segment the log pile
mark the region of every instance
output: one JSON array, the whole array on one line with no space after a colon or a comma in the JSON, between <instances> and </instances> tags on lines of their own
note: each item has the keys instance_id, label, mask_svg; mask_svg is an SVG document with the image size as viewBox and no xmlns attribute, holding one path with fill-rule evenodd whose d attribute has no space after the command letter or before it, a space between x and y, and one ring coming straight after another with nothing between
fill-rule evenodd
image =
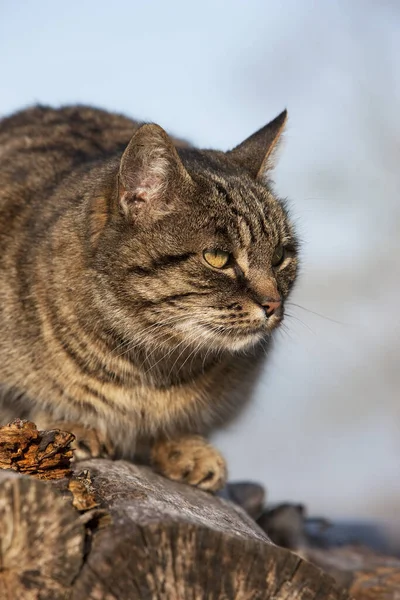
<instances>
[{"instance_id":1,"label":"log pile","mask_svg":"<svg viewBox=\"0 0 400 600\"><path fill-rule=\"evenodd\" d=\"M0 429L0 532L0 600L102 600L159 600L252 600L329 600L394 598L400 591L395 558L384 571L384 563L370 557L362 566L350 557L329 561L321 554L308 557L328 570L331 575L287 549L275 545L253 519L264 501L262 488L249 499L240 486L230 486L226 492L235 502L163 478L148 468L123 461L89 460L70 468L72 435L64 432L38 432L32 423L19 421ZM361 580L361 571L364 583L369 571L375 579L376 595L371 595ZM392 595L387 595L390 584Z\"/></svg>"}]
</instances>

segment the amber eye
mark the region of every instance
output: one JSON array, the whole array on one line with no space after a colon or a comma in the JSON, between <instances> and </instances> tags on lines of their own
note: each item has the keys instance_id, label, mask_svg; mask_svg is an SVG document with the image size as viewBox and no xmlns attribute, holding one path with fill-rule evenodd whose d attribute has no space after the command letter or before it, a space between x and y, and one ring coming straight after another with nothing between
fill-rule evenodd
<instances>
[{"instance_id":1,"label":"amber eye","mask_svg":"<svg viewBox=\"0 0 400 600\"><path fill-rule=\"evenodd\" d=\"M276 267L280 265L283 261L285 257L285 250L283 246L279 245L275 250L275 251L272 257L272 261L271 262L273 267Z\"/></svg>"},{"instance_id":2,"label":"amber eye","mask_svg":"<svg viewBox=\"0 0 400 600\"><path fill-rule=\"evenodd\" d=\"M203 251L203 256L206 262L211 266L215 268L220 269L226 267L230 260L230 253L226 251L218 249L211 249Z\"/></svg>"}]
</instances>

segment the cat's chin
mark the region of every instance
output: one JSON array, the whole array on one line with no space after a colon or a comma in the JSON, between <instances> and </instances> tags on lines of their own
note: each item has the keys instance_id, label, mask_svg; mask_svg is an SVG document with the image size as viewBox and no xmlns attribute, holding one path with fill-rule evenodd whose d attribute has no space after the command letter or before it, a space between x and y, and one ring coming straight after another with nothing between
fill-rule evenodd
<instances>
[{"instance_id":1,"label":"cat's chin","mask_svg":"<svg viewBox=\"0 0 400 600\"><path fill-rule=\"evenodd\" d=\"M254 335L250 335L246 336L242 339L230 340L229 349L232 352L237 352L244 351L253 347L259 342L266 337L265 333L256 336Z\"/></svg>"},{"instance_id":2,"label":"cat's chin","mask_svg":"<svg viewBox=\"0 0 400 600\"><path fill-rule=\"evenodd\" d=\"M242 351L253 347L258 344L261 340L266 338L269 334L265 329L254 332L244 333L238 332L237 335L227 334L222 333L218 335L212 340L210 340L210 346L215 348L218 351L225 351L233 353Z\"/></svg>"},{"instance_id":3,"label":"cat's chin","mask_svg":"<svg viewBox=\"0 0 400 600\"><path fill-rule=\"evenodd\" d=\"M269 322L265 321L261 326L250 329L243 329L239 328L234 331L231 330L227 331L221 330L210 324L202 323L193 324L193 328L186 322L178 324L176 328L182 333L182 329L186 333L191 333L195 327L196 337L193 343L199 349L202 345L204 349L214 350L218 352L239 352L255 346L264 339L268 338L271 334L280 324L282 319L272 317ZM201 340L202 344L198 345Z\"/></svg>"},{"instance_id":4,"label":"cat's chin","mask_svg":"<svg viewBox=\"0 0 400 600\"><path fill-rule=\"evenodd\" d=\"M239 352L253 347L263 340L265 340L270 337L273 332L278 328L283 319L279 318L264 325L264 327L250 331L239 331L234 334L219 334L216 343L219 347L220 351L224 349L233 352Z\"/></svg>"}]
</instances>

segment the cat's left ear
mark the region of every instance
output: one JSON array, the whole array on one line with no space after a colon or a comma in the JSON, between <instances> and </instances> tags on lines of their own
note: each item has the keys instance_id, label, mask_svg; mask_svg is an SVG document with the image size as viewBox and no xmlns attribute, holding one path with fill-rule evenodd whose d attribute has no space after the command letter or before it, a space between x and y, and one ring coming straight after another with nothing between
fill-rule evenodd
<instances>
[{"instance_id":1,"label":"cat's left ear","mask_svg":"<svg viewBox=\"0 0 400 600\"><path fill-rule=\"evenodd\" d=\"M256 179L263 179L267 171L273 167L273 156L285 127L287 119L287 111L285 110L273 120L226 154L245 169Z\"/></svg>"},{"instance_id":2,"label":"cat's left ear","mask_svg":"<svg viewBox=\"0 0 400 600\"><path fill-rule=\"evenodd\" d=\"M191 179L182 162L172 141L166 132L159 126L155 124L145 124L138 129L131 139L121 158L118 179L118 199L120 208L125 215L133 219L143 215L160 216L170 211L175 196L181 192L184 186L190 184Z\"/></svg>"}]
</instances>

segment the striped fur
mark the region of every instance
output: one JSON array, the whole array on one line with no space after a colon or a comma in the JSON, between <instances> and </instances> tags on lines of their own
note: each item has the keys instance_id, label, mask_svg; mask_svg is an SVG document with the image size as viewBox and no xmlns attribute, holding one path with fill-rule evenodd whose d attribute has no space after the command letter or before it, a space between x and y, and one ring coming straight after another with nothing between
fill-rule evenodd
<instances>
[{"instance_id":1,"label":"striped fur","mask_svg":"<svg viewBox=\"0 0 400 600\"><path fill-rule=\"evenodd\" d=\"M297 268L297 242L283 203L276 198L264 176L268 171L267 159L281 133L275 128L252 140L229 153L197 150L178 140L171 140L158 126L138 124L124 117L91 108L75 106L56 110L44 107L30 108L0 122L0 421L20 416L37 420L41 426L51 421L75 421L106 433L122 455L131 456L136 442L209 431L235 414L250 395L272 330L280 323L284 311L266 320L260 298L277 295L286 300L295 280ZM209 248L220 248L233 254L230 269L216 270L205 263L202 252ZM283 266L273 270L270 259L279 243L287 247Z\"/></svg>"}]
</instances>

